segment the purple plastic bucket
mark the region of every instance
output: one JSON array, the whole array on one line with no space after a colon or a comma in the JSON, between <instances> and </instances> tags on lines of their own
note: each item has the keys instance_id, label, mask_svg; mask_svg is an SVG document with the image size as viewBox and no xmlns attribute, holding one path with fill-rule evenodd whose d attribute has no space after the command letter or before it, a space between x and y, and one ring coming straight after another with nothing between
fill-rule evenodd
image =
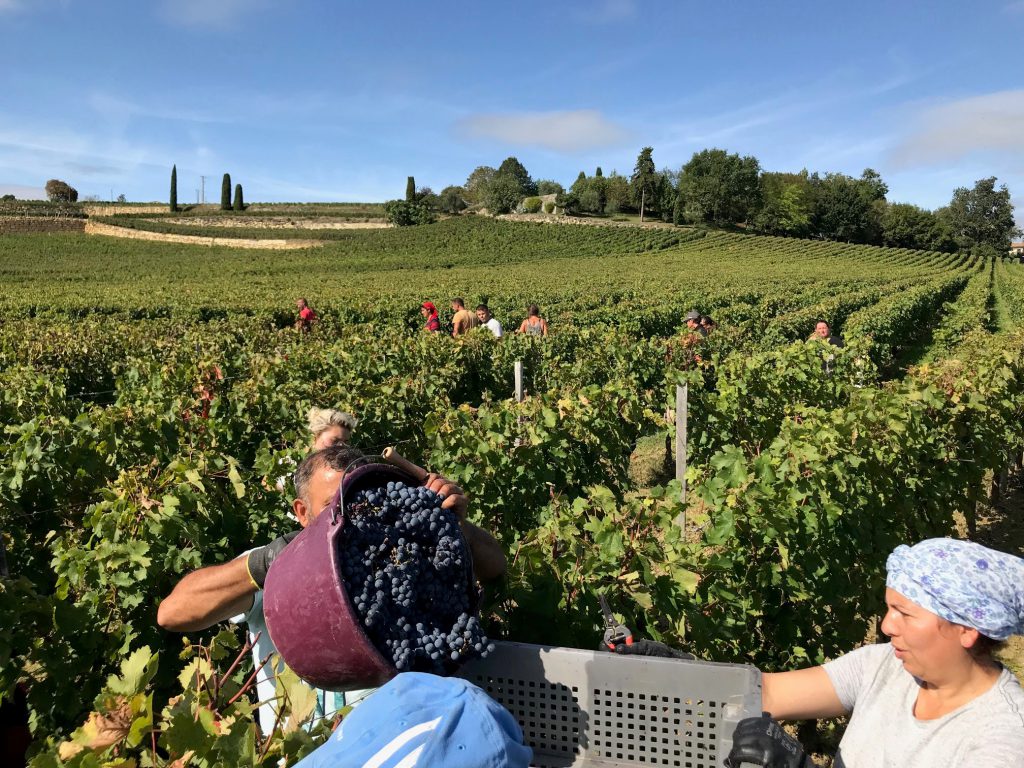
<instances>
[{"instance_id":1,"label":"purple plastic bucket","mask_svg":"<svg viewBox=\"0 0 1024 768\"><path fill-rule=\"evenodd\" d=\"M330 505L279 554L269 569L263 595L265 620L270 637L285 663L301 678L316 687L328 690L347 690L376 687L394 677L399 672L375 647L364 632L361 621L352 604L343 581L338 543L346 524L341 501L364 488L378 487L391 481L417 485L408 475L388 464L368 464L347 471ZM476 592L472 575L468 587L472 595Z\"/></svg>"}]
</instances>

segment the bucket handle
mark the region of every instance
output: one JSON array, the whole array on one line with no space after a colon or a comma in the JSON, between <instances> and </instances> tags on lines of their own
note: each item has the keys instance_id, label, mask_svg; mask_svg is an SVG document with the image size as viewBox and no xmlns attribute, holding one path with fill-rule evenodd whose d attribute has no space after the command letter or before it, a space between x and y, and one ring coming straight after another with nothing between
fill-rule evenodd
<instances>
[{"instance_id":1,"label":"bucket handle","mask_svg":"<svg viewBox=\"0 0 1024 768\"><path fill-rule=\"evenodd\" d=\"M422 483L428 478L428 472L423 468L413 463L406 459L397 452L394 447L386 447L382 453L382 457L384 461L403 471L412 478L416 483Z\"/></svg>"},{"instance_id":2,"label":"bucket handle","mask_svg":"<svg viewBox=\"0 0 1024 768\"><path fill-rule=\"evenodd\" d=\"M346 466L342 473L341 479L339 482L339 502L336 508L332 512L332 519L331 523L332 527L338 524L339 516L343 514L345 509L344 496L344 479L347 474L354 469L373 462L370 457L364 456L355 459Z\"/></svg>"}]
</instances>

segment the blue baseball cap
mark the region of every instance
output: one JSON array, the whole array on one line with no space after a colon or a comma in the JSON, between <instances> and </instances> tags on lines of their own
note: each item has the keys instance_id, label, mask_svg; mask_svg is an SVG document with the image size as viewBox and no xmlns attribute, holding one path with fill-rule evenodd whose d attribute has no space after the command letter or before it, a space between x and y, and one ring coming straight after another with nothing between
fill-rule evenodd
<instances>
[{"instance_id":1,"label":"blue baseball cap","mask_svg":"<svg viewBox=\"0 0 1024 768\"><path fill-rule=\"evenodd\" d=\"M296 768L469 768L528 768L533 750L524 745L521 728L510 713L478 687L461 678L445 678L425 673L401 673L356 706L327 742L297 764Z\"/></svg>"}]
</instances>

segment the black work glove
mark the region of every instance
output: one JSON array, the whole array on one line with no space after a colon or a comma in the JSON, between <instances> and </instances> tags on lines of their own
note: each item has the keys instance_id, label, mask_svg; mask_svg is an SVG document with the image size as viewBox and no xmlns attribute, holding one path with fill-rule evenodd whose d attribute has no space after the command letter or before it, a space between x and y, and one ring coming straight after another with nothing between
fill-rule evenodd
<instances>
[{"instance_id":1,"label":"black work glove","mask_svg":"<svg viewBox=\"0 0 1024 768\"><path fill-rule=\"evenodd\" d=\"M813 764L806 755L801 744L787 733L768 713L763 713L760 717L743 719L738 725L733 736L733 746L725 762L726 768L739 768L744 765L764 766L766 768L813 768Z\"/></svg>"},{"instance_id":2,"label":"black work glove","mask_svg":"<svg viewBox=\"0 0 1024 768\"><path fill-rule=\"evenodd\" d=\"M641 639L628 644L619 642L614 649L615 653L623 655L632 655L689 660L697 660L694 655L673 648L665 644L651 640ZM597 650L611 651L608 645L602 641Z\"/></svg>"},{"instance_id":3,"label":"black work glove","mask_svg":"<svg viewBox=\"0 0 1024 768\"><path fill-rule=\"evenodd\" d=\"M266 545L250 551L247 556L246 563L249 576L258 589L263 589L269 568L274 560L301 531L294 531L278 538Z\"/></svg>"}]
</instances>

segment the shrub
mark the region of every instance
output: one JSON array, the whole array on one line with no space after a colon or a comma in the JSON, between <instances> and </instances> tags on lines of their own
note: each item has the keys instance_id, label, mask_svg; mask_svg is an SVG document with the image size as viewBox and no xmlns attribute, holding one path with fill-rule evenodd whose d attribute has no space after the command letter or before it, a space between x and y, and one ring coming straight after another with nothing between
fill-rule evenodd
<instances>
[{"instance_id":1,"label":"shrub","mask_svg":"<svg viewBox=\"0 0 1024 768\"><path fill-rule=\"evenodd\" d=\"M433 223L436 219L434 212L427 206L419 203L402 200L393 200L385 203L385 211L387 220L395 226L410 226Z\"/></svg>"},{"instance_id":2,"label":"shrub","mask_svg":"<svg viewBox=\"0 0 1024 768\"><path fill-rule=\"evenodd\" d=\"M539 197L528 197L522 202L523 209L525 213L537 213L541 210L542 202Z\"/></svg>"},{"instance_id":3,"label":"shrub","mask_svg":"<svg viewBox=\"0 0 1024 768\"><path fill-rule=\"evenodd\" d=\"M553 214L555 207L555 203L551 201L543 203L543 209L546 214Z\"/></svg>"}]
</instances>

